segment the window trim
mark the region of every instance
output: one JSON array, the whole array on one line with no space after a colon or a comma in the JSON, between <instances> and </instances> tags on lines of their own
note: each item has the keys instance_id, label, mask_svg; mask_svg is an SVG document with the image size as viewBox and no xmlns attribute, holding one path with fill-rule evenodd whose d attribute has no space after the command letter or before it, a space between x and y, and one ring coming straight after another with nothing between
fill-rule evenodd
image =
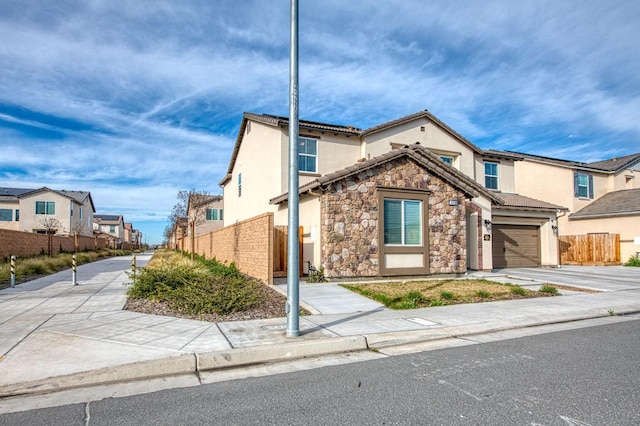
<instances>
[{"instance_id":1,"label":"window trim","mask_svg":"<svg viewBox=\"0 0 640 426\"><path fill-rule=\"evenodd\" d=\"M484 172L485 188L494 190L498 190L499 188L499 167L500 163L499 162L491 161L484 161ZM496 174L495 175L489 174L487 174L487 165L490 165L488 164L495 165L496 170ZM495 178L495 188L488 185L488 179L491 178Z\"/></svg>"},{"instance_id":2,"label":"window trim","mask_svg":"<svg viewBox=\"0 0 640 426\"><path fill-rule=\"evenodd\" d=\"M8 217L8 220L5 220L1 218L2 216L0 215L0 222L12 222L13 220L13 216L14 214L13 209L8 209L0 208L0 212L4 212L5 216ZM6 216L6 214L8 211L8 216Z\"/></svg>"},{"instance_id":3,"label":"window trim","mask_svg":"<svg viewBox=\"0 0 640 426\"><path fill-rule=\"evenodd\" d=\"M588 173L579 171L574 171L574 197L581 199L594 199L594 192L593 175ZM581 176L587 176L587 181L586 185L580 185L579 181ZM580 194L580 190L581 186L582 188L586 187L587 192L586 196Z\"/></svg>"},{"instance_id":4,"label":"window trim","mask_svg":"<svg viewBox=\"0 0 640 426\"><path fill-rule=\"evenodd\" d=\"M429 256L429 206L428 201L431 191L427 190L412 189L389 187L378 187L378 243L379 257L378 261L379 269L379 274L383 276L400 275L411 275L428 274L430 269ZM415 200L422 201L421 220L422 225L421 234L421 245L384 245L384 199ZM387 254L397 255L402 254L418 254L422 256L423 260L423 267L394 268L387 268L385 265L385 259Z\"/></svg>"},{"instance_id":5,"label":"window trim","mask_svg":"<svg viewBox=\"0 0 640 426\"><path fill-rule=\"evenodd\" d=\"M304 136L298 136L298 145L302 140L309 141L313 141L315 144L315 154L311 154L305 153L300 152L300 148L298 151L298 157L299 173L314 174L318 173L318 139L312 137ZM314 170L302 170L300 167L300 157L314 158Z\"/></svg>"},{"instance_id":6,"label":"window trim","mask_svg":"<svg viewBox=\"0 0 640 426\"><path fill-rule=\"evenodd\" d=\"M55 215L55 201L36 201L35 204L35 214L38 215ZM38 206L39 204L44 208L42 213L38 213ZM52 207L52 209L49 208Z\"/></svg>"}]
</instances>

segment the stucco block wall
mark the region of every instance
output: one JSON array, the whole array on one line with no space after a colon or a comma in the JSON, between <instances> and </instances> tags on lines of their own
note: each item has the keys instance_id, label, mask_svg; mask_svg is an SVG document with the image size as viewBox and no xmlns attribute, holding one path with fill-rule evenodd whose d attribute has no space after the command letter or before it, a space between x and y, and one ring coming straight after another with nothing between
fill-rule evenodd
<instances>
[{"instance_id":1,"label":"stucco block wall","mask_svg":"<svg viewBox=\"0 0 640 426\"><path fill-rule=\"evenodd\" d=\"M48 235L25 232L0 229L0 259L8 258L12 255L20 257L28 257L37 255L48 252ZM76 251L75 242L75 237L71 236L62 236L52 235L52 247L53 253L57 253L61 251L72 252ZM107 244L105 240L84 236L78 236L78 251L88 251L105 248Z\"/></svg>"},{"instance_id":2,"label":"stucco block wall","mask_svg":"<svg viewBox=\"0 0 640 426\"><path fill-rule=\"evenodd\" d=\"M321 260L327 277L367 277L380 275L380 233L378 187L403 188L430 191L426 214L428 222L428 273L464 273L466 269L466 224L463 194L439 178L429 174L408 158L400 158L362 172L331 184L329 191L322 196L321 212L322 222L322 253ZM450 206L448 202L451 198L461 200L458 206Z\"/></svg>"},{"instance_id":3,"label":"stucco block wall","mask_svg":"<svg viewBox=\"0 0 640 426\"><path fill-rule=\"evenodd\" d=\"M195 252L210 259L215 258L219 261L227 264L235 263L239 270L245 274L273 285L273 213L266 213L195 238L194 242ZM184 250L190 252L192 247L190 237L185 237L184 242ZM177 247L183 247L181 240Z\"/></svg>"}]
</instances>

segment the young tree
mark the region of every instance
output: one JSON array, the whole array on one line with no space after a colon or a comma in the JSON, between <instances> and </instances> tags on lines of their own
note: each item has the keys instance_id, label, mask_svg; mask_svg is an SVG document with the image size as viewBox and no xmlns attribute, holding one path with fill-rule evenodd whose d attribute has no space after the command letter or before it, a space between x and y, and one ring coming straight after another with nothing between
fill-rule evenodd
<instances>
[{"instance_id":1,"label":"young tree","mask_svg":"<svg viewBox=\"0 0 640 426\"><path fill-rule=\"evenodd\" d=\"M61 223L58 219L52 218L41 219L39 223L40 227L44 229L46 234L48 235L48 256L52 256L53 248L53 235L59 230L63 228Z\"/></svg>"},{"instance_id":2,"label":"young tree","mask_svg":"<svg viewBox=\"0 0 640 426\"><path fill-rule=\"evenodd\" d=\"M208 191L192 189L190 190L180 190L177 194L177 201L173 208L171 213L168 218L169 222L164 232L164 237L167 242L170 240L171 236L181 221L179 220L187 217L189 202L190 196L192 199L192 203L194 198L199 198L208 195Z\"/></svg>"}]
</instances>

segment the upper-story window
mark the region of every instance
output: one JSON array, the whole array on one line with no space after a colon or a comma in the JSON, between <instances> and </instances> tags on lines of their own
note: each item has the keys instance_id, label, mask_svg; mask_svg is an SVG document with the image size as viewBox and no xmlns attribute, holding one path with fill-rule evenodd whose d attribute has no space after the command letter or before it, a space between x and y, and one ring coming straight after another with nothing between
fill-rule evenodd
<instances>
[{"instance_id":1,"label":"upper-story window","mask_svg":"<svg viewBox=\"0 0 640 426\"><path fill-rule=\"evenodd\" d=\"M484 162L485 174L485 187L488 189L498 189L498 163L492 162Z\"/></svg>"},{"instance_id":2,"label":"upper-story window","mask_svg":"<svg viewBox=\"0 0 640 426\"><path fill-rule=\"evenodd\" d=\"M453 165L454 159L452 156L442 155L439 156L441 160L450 165Z\"/></svg>"},{"instance_id":3,"label":"upper-story window","mask_svg":"<svg viewBox=\"0 0 640 426\"><path fill-rule=\"evenodd\" d=\"M55 202L46 201L36 201L36 205L35 212L37 214L51 215L55 215Z\"/></svg>"},{"instance_id":4,"label":"upper-story window","mask_svg":"<svg viewBox=\"0 0 640 426\"><path fill-rule=\"evenodd\" d=\"M115 225L110 225L110 227L109 232L111 233L115 233Z\"/></svg>"},{"instance_id":5,"label":"upper-story window","mask_svg":"<svg viewBox=\"0 0 640 426\"><path fill-rule=\"evenodd\" d=\"M242 175L240 172L238 175L238 197L241 197L242 193Z\"/></svg>"},{"instance_id":6,"label":"upper-story window","mask_svg":"<svg viewBox=\"0 0 640 426\"><path fill-rule=\"evenodd\" d=\"M206 209L206 220L208 221L223 220L223 211L222 209L210 208L211 209Z\"/></svg>"},{"instance_id":7,"label":"upper-story window","mask_svg":"<svg viewBox=\"0 0 640 426\"><path fill-rule=\"evenodd\" d=\"M298 155L299 171L302 172L317 173L317 140L315 139L301 137L299 140L298 151Z\"/></svg>"},{"instance_id":8,"label":"upper-story window","mask_svg":"<svg viewBox=\"0 0 640 426\"><path fill-rule=\"evenodd\" d=\"M575 197L582 198L587 198L594 199L593 182L593 176L585 173L579 172L574 172L574 193Z\"/></svg>"}]
</instances>

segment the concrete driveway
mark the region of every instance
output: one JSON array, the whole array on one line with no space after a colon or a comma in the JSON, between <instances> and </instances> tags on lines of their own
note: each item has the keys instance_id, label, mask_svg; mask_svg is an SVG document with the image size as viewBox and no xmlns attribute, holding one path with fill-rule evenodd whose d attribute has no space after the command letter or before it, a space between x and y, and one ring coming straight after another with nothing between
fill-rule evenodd
<instances>
[{"instance_id":1,"label":"concrete driveway","mask_svg":"<svg viewBox=\"0 0 640 426\"><path fill-rule=\"evenodd\" d=\"M529 280L547 282L552 284L565 285L602 291L618 291L634 289L640 289L640 268L636 267L612 266L572 266L567 265L557 268L513 268L494 270L493 274L504 275L522 280Z\"/></svg>"}]
</instances>

